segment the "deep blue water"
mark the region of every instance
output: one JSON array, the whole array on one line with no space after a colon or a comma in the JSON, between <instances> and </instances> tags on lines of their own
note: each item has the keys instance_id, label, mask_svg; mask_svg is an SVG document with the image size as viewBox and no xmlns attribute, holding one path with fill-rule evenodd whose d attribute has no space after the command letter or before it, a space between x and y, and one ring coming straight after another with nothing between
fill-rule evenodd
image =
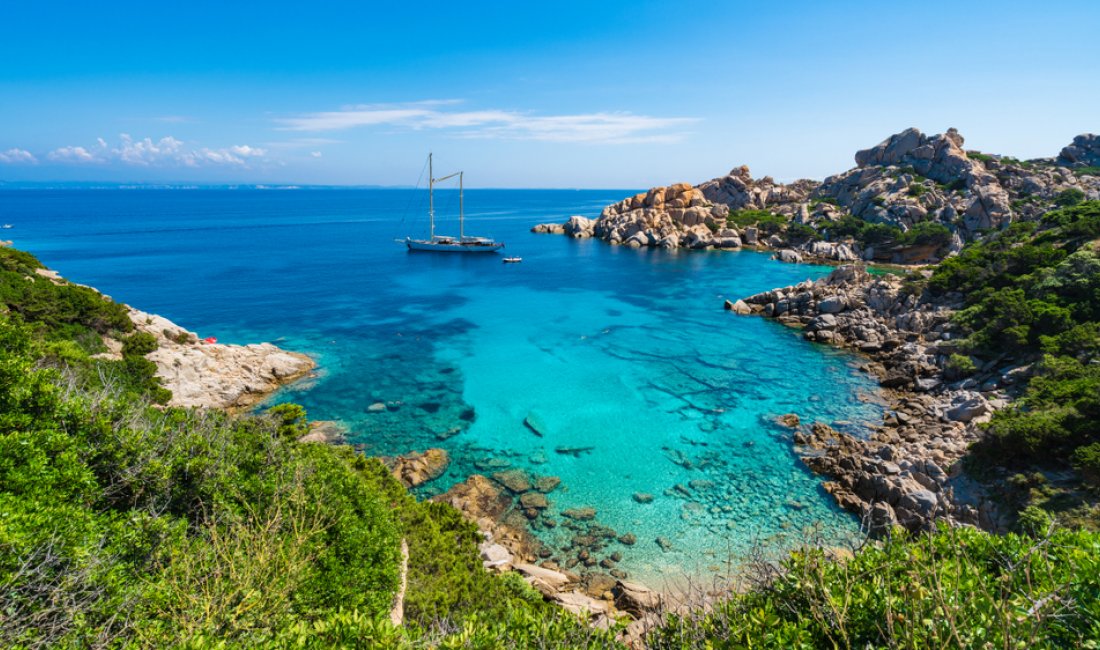
<instances>
[{"instance_id":1,"label":"deep blue water","mask_svg":"<svg viewBox=\"0 0 1100 650\"><path fill-rule=\"evenodd\" d=\"M562 525L561 510L583 506L597 509L597 523L637 536L637 545L607 547L623 554L621 567L642 580L687 571L709 572L761 542L780 549L805 539L811 530L829 540L843 540L857 531L855 519L841 512L792 453L789 435L771 422L787 411L856 431L881 417L873 381L856 370L852 356L804 342L797 333L757 317L739 317L721 310L723 301L826 274L828 267L780 264L759 253L635 250L527 232L533 224L580 214L592 217L631 191L467 191L467 234L494 236L525 262L506 266L499 257L410 254L393 239L427 233L423 195L405 190L224 191L214 190L0 191L0 222L15 225L1 233L67 277L226 343L267 340L318 356L322 374L277 396L303 403L315 419L343 420L368 454L394 454L437 445L448 449L454 461L446 475L422 489L424 495L444 490L473 472L490 473L508 467L562 479L547 515L559 525L536 533L559 549L577 532ZM453 216L454 194L437 195L440 213ZM541 438L522 424L529 415L540 423ZM634 501L635 492L654 494L652 504ZM659 535L672 543L667 552L654 543ZM390 406L381 413L368 409L379 401ZM438 232L456 229L444 219ZM557 448L592 449L560 454Z\"/></svg>"}]
</instances>

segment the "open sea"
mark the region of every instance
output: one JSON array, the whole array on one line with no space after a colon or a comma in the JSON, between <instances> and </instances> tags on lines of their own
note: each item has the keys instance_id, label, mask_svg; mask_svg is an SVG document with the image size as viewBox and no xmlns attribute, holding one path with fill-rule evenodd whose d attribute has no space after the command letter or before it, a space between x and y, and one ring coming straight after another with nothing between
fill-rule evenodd
<instances>
[{"instance_id":1,"label":"open sea","mask_svg":"<svg viewBox=\"0 0 1100 650\"><path fill-rule=\"evenodd\" d=\"M0 234L67 277L225 343L271 342L318 358L320 374L279 393L273 400L301 402L314 419L342 421L369 455L390 455L439 446L453 458L447 474L417 490L426 498L470 476L517 468L529 476L561 479L534 531L564 564L572 537L596 531L635 535L634 545L611 541L596 557L621 552L620 569L655 586L665 577L724 575L729 563L760 547L778 552L809 539L839 544L858 535L857 519L841 511L792 452L791 432L773 424L774 417L790 412L860 434L882 417L875 381L857 370L855 356L803 341L798 332L757 317L740 317L722 310L723 301L822 276L830 267L782 264L761 253L637 250L528 232L534 223L563 221L574 213L595 218L603 207L635 192L628 190L466 190L467 234L497 237L522 264L501 264L501 256L410 253L394 239L428 234L424 192L386 190L0 190ZM457 195L437 192L438 234L457 233ZM570 526L562 510L593 507L595 520Z\"/></svg>"}]
</instances>

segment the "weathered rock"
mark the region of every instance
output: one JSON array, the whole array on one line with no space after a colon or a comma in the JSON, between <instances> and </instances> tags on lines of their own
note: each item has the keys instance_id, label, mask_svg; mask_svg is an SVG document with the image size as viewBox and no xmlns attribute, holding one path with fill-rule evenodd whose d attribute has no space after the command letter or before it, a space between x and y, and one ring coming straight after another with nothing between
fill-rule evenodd
<instances>
[{"instance_id":1,"label":"weathered rock","mask_svg":"<svg viewBox=\"0 0 1100 650\"><path fill-rule=\"evenodd\" d=\"M561 483L561 479L556 476L542 476L535 479L534 488L540 492L545 493L549 493L555 490Z\"/></svg>"},{"instance_id":2,"label":"weathered rock","mask_svg":"<svg viewBox=\"0 0 1100 650\"><path fill-rule=\"evenodd\" d=\"M518 469L512 469L494 473L491 477L498 482L511 492L516 493L521 493L529 491L533 487L526 472Z\"/></svg>"},{"instance_id":3,"label":"weathered rock","mask_svg":"<svg viewBox=\"0 0 1100 650\"><path fill-rule=\"evenodd\" d=\"M569 576L559 571L526 563L517 563L513 568L518 572L537 590L545 596L550 597L559 592L572 582Z\"/></svg>"},{"instance_id":4,"label":"weathered rock","mask_svg":"<svg viewBox=\"0 0 1100 650\"><path fill-rule=\"evenodd\" d=\"M596 514L596 510L591 507L583 507L579 508L573 508L562 511L562 516L579 521L591 520L595 518Z\"/></svg>"},{"instance_id":5,"label":"weathered rock","mask_svg":"<svg viewBox=\"0 0 1100 650\"><path fill-rule=\"evenodd\" d=\"M743 300L739 299L735 302L733 302L726 300L724 305L724 309L742 315L750 314L752 311L750 307Z\"/></svg>"},{"instance_id":6,"label":"weathered rock","mask_svg":"<svg viewBox=\"0 0 1100 650\"><path fill-rule=\"evenodd\" d=\"M634 501L640 504L647 504L652 502L654 498L653 494L637 492L632 495Z\"/></svg>"},{"instance_id":7,"label":"weathered rock","mask_svg":"<svg viewBox=\"0 0 1100 650\"><path fill-rule=\"evenodd\" d=\"M796 251L789 249L778 250L774 257L774 258L786 263L801 263L803 260L801 254Z\"/></svg>"},{"instance_id":8,"label":"weathered rock","mask_svg":"<svg viewBox=\"0 0 1100 650\"><path fill-rule=\"evenodd\" d=\"M197 334L185 330L166 318L130 308L129 316L138 331L149 333L157 339L158 348L145 357L157 365L156 376L161 379L162 385L173 393L169 406L241 409L259 402L281 386L307 375L317 364L308 356L283 350L269 343L240 346L200 342Z\"/></svg>"},{"instance_id":9,"label":"weathered rock","mask_svg":"<svg viewBox=\"0 0 1100 650\"><path fill-rule=\"evenodd\" d=\"M445 449L431 448L422 453L414 452L393 459L392 474L397 479L406 487L415 487L437 478L445 471L451 461Z\"/></svg>"},{"instance_id":10,"label":"weathered rock","mask_svg":"<svg viewBox=\"0 0 1100 650\"><path fill-rule=\"evenodd\" d=\"M540 492L526 492L520 496L520 504L525 508L539 510L549 507L549 502L546 496Z\"/></svg>"},{"instance_id":11,"label":"weathered rock","mask_svg":"<svg viewBox=\"0 0 1100 650\"><path fill-rule=\"evenodd\" d=\"M606 601L596 599L577 591L570 592L556 592L551 596L551 600L568 611L576 615L590 615L605 614L609 611L609 607Z\"/></svg>"},{"instance_id":12,"label":"weathered rock","mask_svg":"<svg viewBox=\"0 0 1100 650\"><path fill-rule=\"evenodd\" d=\"M625 611L639 618L650 612L658 611L663 603L660 594L640 584L621 580L616 583L613 591L615 604L618 609Z\"/></svg>"}]
</instances>

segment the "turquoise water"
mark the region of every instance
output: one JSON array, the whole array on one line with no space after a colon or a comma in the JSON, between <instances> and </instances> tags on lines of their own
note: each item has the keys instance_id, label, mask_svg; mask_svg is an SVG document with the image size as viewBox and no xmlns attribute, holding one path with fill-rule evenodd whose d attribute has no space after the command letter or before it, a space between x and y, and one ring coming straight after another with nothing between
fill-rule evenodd
<instances>
[{"instance_id":1,"label":"turquoise water","mask_svg":"<svg viewBox=\"0 0 1100 650\"><path fill-rule=\"evenodd\" d=\"M756 252L639 251L527 232L531 225L577 214L592 215L630 191L469 191L468 233L496 236L524 263L504 266L497 256L474 257L408 253L392 239L424 231L417 194L397 190L354 191L29 191L0 193L0 221L16 225L6 234L69 277L224 342L271 341L318 356L323 372L275 398L303 403L314 418L343 421L366 453L390 455L432 447L447 448L454 461L444 476L420 489L422 497L443 491L472 474L521 469L530 479L551 476L561 480L532 528L562 563L577 554L566 550L576 536L599 537L597 559L621 552L619 567L638 579L654 581L666 575L722 573L725 565L760 544L779 550L816 535L833 544L857 533L857 522L835 505L792 453L789 432L773 424L776 415L791 412L859 433L881 417L873 381L854 368L855 358L802 340L796 332L762 319L723 312L722 301L824 275L829 267L779 264ZM586 506L597 511L594 521L572 522L561 511ZM614 539L629 532L638 542L629 546ZM652 495L652 502L639 503L637 493Z\"/></svg>"}]
</instances>

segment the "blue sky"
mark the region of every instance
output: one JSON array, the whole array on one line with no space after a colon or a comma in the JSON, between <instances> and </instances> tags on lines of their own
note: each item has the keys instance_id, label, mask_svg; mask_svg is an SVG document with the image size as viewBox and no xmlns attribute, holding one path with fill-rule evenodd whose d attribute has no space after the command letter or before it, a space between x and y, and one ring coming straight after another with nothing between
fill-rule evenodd
<instances>
[{"instance_id":1,"label":"blue sky","mask_svg":"<svg viewBox=\"0 0 1100 650\"><path fill-rule=\"evenodd\" d=\"M931 133L957 126L972 148L1024 157L1052 156L1078 133L1100 130L1100 60L1092 53L1094 35L1100 32L1100 2L695 2L411 2L407 3L339 2L41 2L6 2L0 35L0 180L412 185L430 149L444 169L464 168L471 185L490 187L642 187L708 179L741 164L782 180L822 176L852 167L852 153L910 125Z\"/></svg>"}]
</instances>

